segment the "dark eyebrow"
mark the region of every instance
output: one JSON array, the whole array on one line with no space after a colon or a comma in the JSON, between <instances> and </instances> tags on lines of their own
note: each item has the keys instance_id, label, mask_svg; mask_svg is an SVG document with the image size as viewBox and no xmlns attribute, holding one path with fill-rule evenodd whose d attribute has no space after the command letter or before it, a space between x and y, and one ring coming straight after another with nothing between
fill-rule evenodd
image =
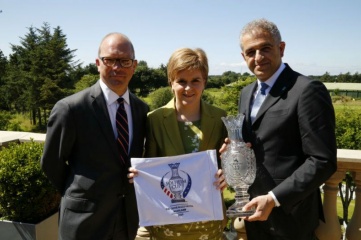
<instances>
[{"instance_id":1,"label":"dark eyebrow","mask_svg":"<svg viewBox=\"0 0 361 240\"><path fill-rule=\"evenodd\" d=\"M267 47L273 47L274 45L270 43L266 42L268 43L265 43L259 46L254 47L247 49L244 51L246 54L252 51L254 51L257 49L255 48L260 49Z\"/></svg>"}]
</instances>

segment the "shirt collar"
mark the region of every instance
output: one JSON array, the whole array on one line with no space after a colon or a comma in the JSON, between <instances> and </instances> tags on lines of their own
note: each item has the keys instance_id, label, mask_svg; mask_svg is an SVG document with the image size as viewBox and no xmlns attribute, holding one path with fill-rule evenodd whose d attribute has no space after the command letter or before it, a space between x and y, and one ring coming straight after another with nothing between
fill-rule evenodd
<instances>
[{"instance_id":1,"label":"shirt collar","mask_svg":"<svg viewBox=\"0 0 361 240\"><path fill-rule=\"evenodd\" d=\"M127 89L125 93L121 96L119 96L114 92L101 80L100 81L100 86L103 92L106 102L108 106L116 102L119 97L123 97L125 101L128 105L130 105L129 94L129 90Z\"/></svg>"}]
</instances>

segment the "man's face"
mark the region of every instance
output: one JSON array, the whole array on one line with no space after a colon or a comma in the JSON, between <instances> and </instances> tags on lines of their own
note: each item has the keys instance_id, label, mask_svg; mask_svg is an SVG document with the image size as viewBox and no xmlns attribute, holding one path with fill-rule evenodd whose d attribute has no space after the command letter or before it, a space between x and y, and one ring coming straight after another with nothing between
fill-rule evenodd
<instances>
[{"instance_id":1,"label":"man's face","mask_svg":"<svg viewBox=\"0 0 361 240\"><path fill-rule=\"evenodd\" d=\"M103 41L100 47L100 56L96 59L96 63L101 80L113 91L119 95L122 95L127 89L130 81L135 71L138 61L134 60L132 65L126 68L121 66L120 61L116 61L115 66L108 66L99 58L114 59L119 59L123 60L128 59L134 59L134 54L130 44L127 40L122 37L118 35L112 35Z\"/></svg>"},{"instance_id":2,"label":"man's face","mask_svg":"<svg viewBox=\"0 0 361 240\"><path fill-rule=\"evenodd\" d=\"M247 34L242 37L241 41L243 48L242 55L247 64L249 68L256 76L260 81L265 81L271 77L278 69L281 63L285 47L285 42L278 43L273 39L272 35L266 32L258 31L251 34Z\"/></svg>"}]
</instances>

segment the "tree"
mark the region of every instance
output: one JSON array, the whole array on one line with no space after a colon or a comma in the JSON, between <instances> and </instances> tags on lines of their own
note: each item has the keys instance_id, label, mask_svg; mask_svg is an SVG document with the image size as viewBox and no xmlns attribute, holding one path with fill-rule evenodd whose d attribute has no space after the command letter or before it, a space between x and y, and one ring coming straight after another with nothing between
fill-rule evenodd
<instances>
[{"instance_id":1,"label":"tree","mask_svg":"<svg viewBox=\"0 0 361 240\"><path fill-rule=\"evenodd\" d=\"M237 81L243 79L247 78L250 74L248 73L244 73L242 76L242 74L231 71L226 71L220 76L218 75L214 76L209 76L208 82L207 83L207 87L210 88L220 88L226 85Z\"/></svg>"},{"instance_id":2,"label":"tree","mask_svg":"<svg viewBox=\"0 0 361 240\"><path fill-rule=\"evenodd\" d=\"M158 69L155 69L149 68L146 62L142 60L138 62L138 65L132 79L129 84L129 86L130 90L137 93L141 96L145 96L156 89L167 86L168 85L167 80L166 73L165 69L166 69L164 65L160 65L162 66Z\"/></svg>"},{"instance_id":3,"label":"tree","mask_svg":"<svg viewBox=\"0 0 361 240\"><path fill-rule=\"evenodd\" d=\"M153 110L165 105L166 104L172 99L173 95L171 90L170 87L163 87L154 91L149 94L149 103L151 110Z\"/></svg>"},{"instance_id":4,"label":"tree","mask_svg":"<svg viewBox=\"0 0 361 240\"><path fill-rule=\"evenodd\" d=\"M223 87L222 88L221 90L223 94L222 93L222 98L215 102L215 105L225 110L226 110L228 115L236 115L238 112L238 108L239 94L241 90L242 89L246 86L250 84L257 79L253 76L250 77L248 77L244 80L240 80L238 81Z\"/></svg>"},{"instance_id":5,"label":"tree","mask_svg":"<svg viewBox=\"0 0 361 240\"><path fill-rule=\"evenodd\" d=\"M225 85L231 83L238 81L241 77L242 75L239 73L238 73L231 71L227 71L223 73L221 78L222 78L223 81Z\"/></svg>"},{"instance_id":6,"label":"tree","mask_svg":"<svg viewBox=\"0 0 361 240\"><path fill-rule=\"evenodd\" d=\"M67 47L66 38L60 27L54 28L52 33L49 23L44 23L40 30L33 27L28 28L29 32L23 37L21 37L20 45L15 45L11 44L12 54L10 54L9 66L9 70L6 81L6 89L12 89L8 97L7 101L12 102L12 108L19 112L23 112L27 111L31 113L33 125L37 124L41 127L45 125L46 113L51 109L54 104L56 99L60 99L69 93L68 89L73 87L73 82L69 75L73 68L78 62L73 62L74 54L76 50L72 50ZM44 110L42 114L40 110Z\"/></svg>"},{"instance_id":7,"label":"tree","mask_svg":"<svg viewBox=\"0 0 361 240\"><path fill-rule=\"evenodd\" d=\"M339 74L337 78L337 82L344 83L350 83L351 81L351 76L350 72L348 72L344 74Z\"/></svg>"},{"instance_id":8,"label":"tree","mask_svg":"<svg viewBox=\"0 0 361 240\"><path fill-rule=\"evenodd\" d=\"M75 85L75 92L78 92L96 83L99 78L99 75L87 74L88 75L84 75Z\"/></svg>"},{"instance_id":9,"label":"tree","mask_svg":"<svg viewBox=\"0 0 361 240\"><path fill-rule=\"evenodd\" d=\"M5 74L6 71L7 59L4 55L1 49L0 50L0 85L2 82L1 80L2 78Z\"/></svg>"},{"instance_id":10,"label":"tree","mask_svg":"<svg viewBox=\"0 0 361 240\"><path fill-rule=\"evenodd\" d=\"M327 71L325 74L320 77L320 81L325 82L333 82L333 79Z\"/></svg>"},{"instance_id":11,"label":"tree","mask_svg":"<svg viewBox=\"0 0 361 240\"><path fill-rule=\"evenodd\" d=\"M361 83L361 74L357 72L356 72L352 75L351 80L351 82L354 83Z\"/></svg>"},{"instance_id":12,"label":"tree","mask_svg":"<svg viewBox=\"0 0 361 240\"><path fill-rule=\"evenodd\" d=\"M84 67L80 64L77 65L72 68L68 75L71 80L72 84L73 85L75 86L79 80L80 81L85 75L97 75L99 80L99 75L97 67L95 64L96 63L90 63ZM77 91L76 89L75 91Z\"/></svg>"},{"instance_id":13,"label":"tree","mask_svg":"<svg viewBox=\"0 0 361 240\"><path fill-rule=\"evenodd\" d=\"M2 51L0 49L0 110L9 110L9 106L7 106L7 102L5 98L6 94L4 86L6 71L7 66L8 62Z\"/></svg>"}]
</instances>

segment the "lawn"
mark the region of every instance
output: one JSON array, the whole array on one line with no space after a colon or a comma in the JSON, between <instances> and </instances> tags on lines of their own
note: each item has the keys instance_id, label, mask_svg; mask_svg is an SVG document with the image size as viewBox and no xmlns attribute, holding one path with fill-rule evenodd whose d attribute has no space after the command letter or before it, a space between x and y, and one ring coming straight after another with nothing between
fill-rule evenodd
<instances>
[{"instance_id":1,"label":"lawn","mask_svg":"<svg viewBox=\"0 0 361 240\"><path fill-rule=\"evenodd\" d=\"M335 100L335 97L333 97L334 99L333 105L336 111L338 110L342 110L346 108L359 111L361 114L361 99L353 99L345 97L343 98L338 99L340 100Z\"/></svg>"}]
</instances>

